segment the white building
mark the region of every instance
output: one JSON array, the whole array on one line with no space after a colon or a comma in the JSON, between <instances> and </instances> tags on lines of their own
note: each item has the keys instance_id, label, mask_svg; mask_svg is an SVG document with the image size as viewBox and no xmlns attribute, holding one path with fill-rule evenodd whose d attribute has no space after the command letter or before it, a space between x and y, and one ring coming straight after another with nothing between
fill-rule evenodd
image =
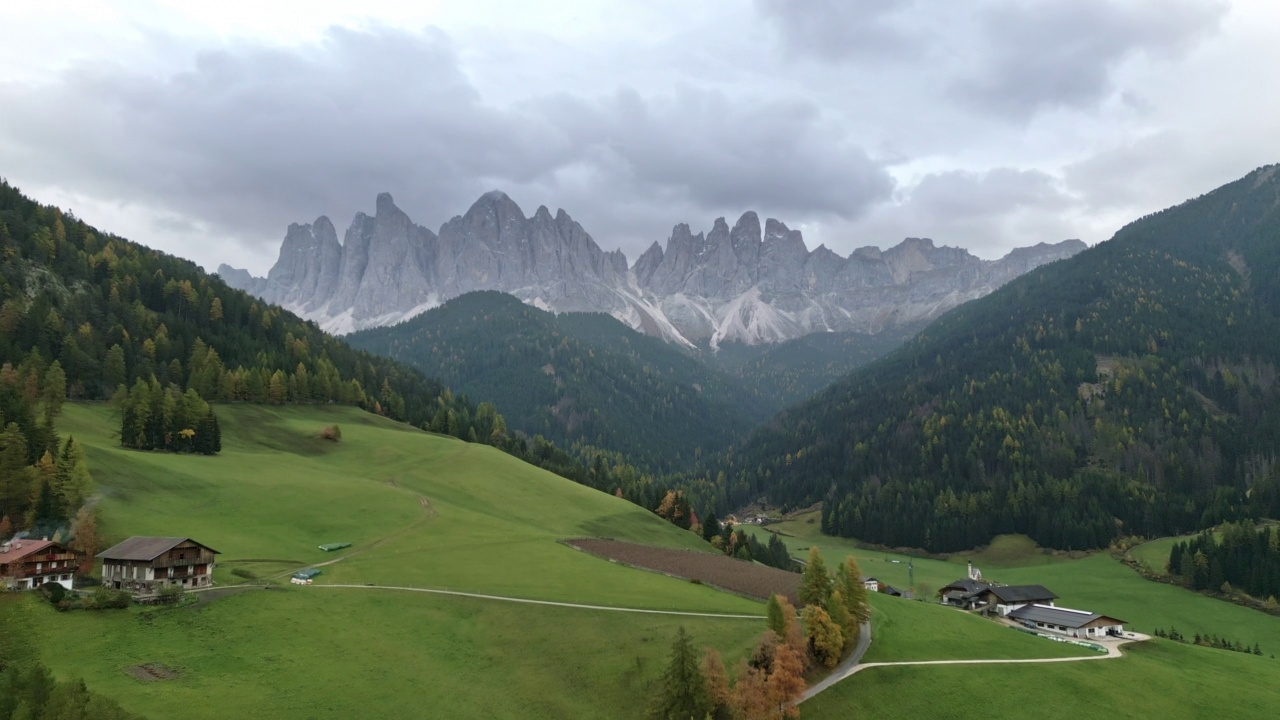
<instances>
[{"instance_id":1,"label":"white building","mask_svg":"<svg viewBox=\"0 0 1280 720\"><path fill-rule=\"evenodd\" d=\"M1123 620L1087 611L1035 604L1021 607L1008 613L1008 617L1026 626L1083 639L1100 638L1112 635L1120 635L1123 631Z\"/></svg>"}]
</instances>

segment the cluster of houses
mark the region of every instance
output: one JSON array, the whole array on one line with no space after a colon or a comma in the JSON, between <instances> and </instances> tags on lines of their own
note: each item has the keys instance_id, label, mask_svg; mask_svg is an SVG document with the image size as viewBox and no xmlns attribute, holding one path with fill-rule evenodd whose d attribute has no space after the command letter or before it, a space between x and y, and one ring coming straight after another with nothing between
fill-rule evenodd
<instances>
[{"instance_id":1,"label":"cluster of houses","mask_svg":"<svg viewBox=\"0 0 1280 720\"><path fill-rule=\"evenodd\" d=\"M1030 629L1041 630L1081 639L1089 639L1122 635L1125 621L1099 613L1056 606L1057 595L1042 585L1001 585L984 581L971 568L969 577L954 581L939 590L941 603L984 614L992 614Z\"/></svg>"},{"instance_id":2,"label":"cluster of houses","mask_svg":"<svg viewBox=\"0 0 1280 720\"><path fill-rule=\"evenodd\" d=\"M194 589L211 586L217 551L190 538L134 536L96 555L102 562L102 585L111 589L127 591L139 598L155 595L167 585ZM0 545L0 587L22 590L39 588L47 583L56 583L72 590L76 570L84 560L84 555L59 542L47 539L16 538Z\"/></svg>"},{"instance_id":3,"label":"cluster of houses","mask_svg":"<svg viewBox=\"0 0 1280 720\"><path fill-rule=\"evenodd\" d=\"M889 596L911 598L913 593L909 590L904 591L886 583L879 581L873 577L865 577L863 581L864 588L869 592L883 593Z\"/></svg>"}]
</instances>

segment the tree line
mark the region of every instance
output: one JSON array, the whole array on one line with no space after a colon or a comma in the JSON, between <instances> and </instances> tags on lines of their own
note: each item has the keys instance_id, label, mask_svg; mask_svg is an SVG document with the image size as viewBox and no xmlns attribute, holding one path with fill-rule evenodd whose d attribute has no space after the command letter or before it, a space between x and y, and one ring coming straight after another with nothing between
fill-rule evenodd
<instances>
[{"instance_id":1,"label":"tree line","mask_svg":"<svg viewBox=\"0 0 1280 720\"><path fill-rule=\"evenodd\" d=\"M1223 524L1217 531L1204 531L1187 541L1176 543L1171 549L1166 568L1171 576L1178 578L1187 586L1195 590L1212 590L1229 594L1233 591L1242 591L1256 598L1268 598L1274 608L1276 595L1280 595L1280 535L1275 526L1269 524L1260 526L1250 521Z\"/></svg>"},{"instance_id":2,"label":"tree line","mask_svg":"<svg viewBox=\"0 0 1280 720\"><path fill-rule=\"evenodd\" d=\"M92 520L80 511L92 490L92 479L81 447L71 435L63 441L56 428L55 420L61 413L65 390L65 375L56 360L46 366L39 358L31 358L17 367L7 362L0 364L0 526L0 540L8 540L15 532L24 531L35 537L64 535L68 525L83 526L85 538L93 535ZM91 546L76 548L83 551L95 548Z\"/></svg>"}]
</instances>

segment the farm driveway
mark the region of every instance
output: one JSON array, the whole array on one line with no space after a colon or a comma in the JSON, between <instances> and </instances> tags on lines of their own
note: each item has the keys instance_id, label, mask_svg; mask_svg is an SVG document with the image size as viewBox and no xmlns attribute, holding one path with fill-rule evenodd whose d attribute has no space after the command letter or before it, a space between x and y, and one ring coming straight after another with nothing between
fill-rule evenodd
<instances>
[{"instance_id":1,"label":"farm driveway","mask_svg":"<svg viewBox=\"0 0 1280 720\"><path fill-rule=\"evenodd\" d=\"M868 668L887 666L971 665L976 664L1016 664L1073 662L1102 660L1122 657L1120 646L1129 642L1149 639L1148 636L1133 633L1134 637L1125 639L1097 641L1108 651L1105 655L1031 659L987 659L877 662L850 665L846 662L830 676L806 691L800 701L802 703L840 681ZM866 641L868 645L870 641L869 628L864 625ZM866 649L860 638L858 657Z\"/></svg>"}]
</instances>

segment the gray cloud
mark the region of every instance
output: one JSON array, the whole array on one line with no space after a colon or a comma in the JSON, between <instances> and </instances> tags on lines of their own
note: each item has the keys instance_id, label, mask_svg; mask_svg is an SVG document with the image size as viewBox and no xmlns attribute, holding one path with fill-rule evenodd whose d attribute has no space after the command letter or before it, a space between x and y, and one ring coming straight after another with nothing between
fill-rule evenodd
<instances>
[{"instance_id":1,"label":"gray cloud","mask_svg":"<svg viewBox=\"0 0 1280 720\"><path fill-rule=\"evenodd\" d=\"M356 209L367 209L377 191L389 190L418 221L432 225L463 211L484 190L501 187L526 205L562 203L607 247L622 245L631 255L687 217L672 216L672 206L702 215L762 206L797 217L824 215L853 218L892 192L890 175L813 104L805 100L730 98L716 91L684 86L667 95L647 96L626 88L604 97L542 96L507 107L491 106L461 71L449 38L438 31L416 33L380 28L362 31L333 28L319 44L291 50L240 43L197 55L191 69L161 77L105 65L77 66L51 85L0 88L0 135L4 157L41 182L75 182L116 201L147 202L236 236L275 243L288 223L329 213L341 228ZM574 185L590 189L590 209L568 206ZM50 117L49 107L76 107L76 112ZM176 229L171 217L159 231Z\"/></svg>"},{"instance_id":2,"label":"gray cloud","mask_svg":"<svg viewBox=\"0 0 1280 720\"><path fill-rule=\"evenodd\" d=\"M1139 56L1176 59L1217 31L1229 8L1223 0L1043 0L978 0L959 4L945 0L915 0L903 3L880 0L789 2L785 0L756 0L757 13L775 25L786 53L838 63L876 61L883 69L886 58L910 61L903 71L917 76L914 81L936 74L953 96L980 109L1023 121L1042 109L1092 107L1118 91L1115 75L1124 62ZM1141 106L1141 98L1130 94L1126 101Z\"/></svg>"},{"instance_id":3,"label":"gray cloud","mask_svg":"<svg viewBox=\"0 0 1280 720\"><path fill-rule=\"evenodd\" d=\"M1122 62L1139 55L1179 57L1217 29L1228 8L1221 0L1054 0L1029 4L1011 1L989 3L980 14L977 23L980 34L975 46L986 50L977 59L971 74L958 80L957 90L962 97L1011 116L1025 117L1044 107L1089 107L1117 91L1113 75Z\"/></svg>"},{"instance_id":4,"label":"gray cloud","mask_svg":"<svg viewBox=\"0 0 1280 720\"><path fill-rule=\"evenodd\" d=\"M906 235L929 237L942 244L963 246L983 257L999 257L1015 247L1044 242L1055 242L1079 235L1068 216L1078 202L1054 177L1042 171L1000 167L981 172L951 171L928 174L912 187L903 191L895 202L880 206L864 219L848 226L845 230L871 244L887 247Z\"/></svg>"},{"instance_id":5,"label":"gray cloud","mask_svg":"<svg viewBox=\"0 0 1280 720\"><path fill-rule=\"evenodd\" d=\"M829 61L841 61L856 58L919 54L919 24L904 16L909 14L914 2L890 0L754 0L758 14L777 24L785 51L794 56L812 56Z\"/></svg>"}]
</instances>

